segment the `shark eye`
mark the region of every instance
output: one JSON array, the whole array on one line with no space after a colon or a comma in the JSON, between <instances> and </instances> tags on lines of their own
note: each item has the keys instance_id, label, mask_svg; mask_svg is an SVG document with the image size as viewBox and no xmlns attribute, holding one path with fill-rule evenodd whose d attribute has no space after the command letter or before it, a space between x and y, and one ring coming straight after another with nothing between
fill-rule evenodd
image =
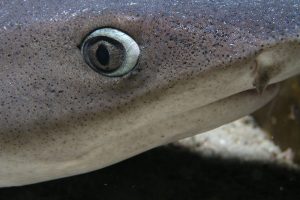
<instances>
[{"instance_id":1,"label":"shark eye","mask_svg":"<svg viewBox=\"0 0 300 200\"><path fill-rule=\"evenodd\" d=\"M103 28L95 31L88 35L83 42L81 48L81 52L83 56L85 61L92 69L101 74L105 76L112 77L117 77L122 76L128 73L133 70L137 63L139 58L140 50L138 45L131 37L124 33L118 30L110 28Z\"/></svg>"}]
</instances>

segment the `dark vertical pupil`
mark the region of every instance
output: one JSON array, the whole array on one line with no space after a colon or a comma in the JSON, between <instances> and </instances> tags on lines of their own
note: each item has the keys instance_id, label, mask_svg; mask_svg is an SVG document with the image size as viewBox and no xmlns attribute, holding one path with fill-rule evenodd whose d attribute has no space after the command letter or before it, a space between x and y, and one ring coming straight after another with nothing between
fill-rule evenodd
<instances>
[{"instance_id":1,"label":"dark vertical pupil","mask_svg":"<svg viewBox=\"0 0 300 200\"><path fill-rule=\"evenodd\" d=\"M105 66L109 64L110 56L109 52L105 45L101 44L100 46L99 44L98 50L97 48L96 55L98 60L100 64Z\"/></svg>"}]
</instances>

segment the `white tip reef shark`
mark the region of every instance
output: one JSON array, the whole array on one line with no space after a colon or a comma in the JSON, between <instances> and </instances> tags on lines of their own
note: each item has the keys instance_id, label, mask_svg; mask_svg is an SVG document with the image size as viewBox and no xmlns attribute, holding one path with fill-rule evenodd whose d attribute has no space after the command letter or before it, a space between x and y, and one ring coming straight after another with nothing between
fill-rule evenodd
<instances>
[{"instance_id":1,"label":"white tip reef shark","mask_svg":"<svg viewBox=\"0 0 300 200\"><path fill-rule=\"evenodd\" d=\"M0 0L0 187L20 186L84 173L105 167L158 146L186 137L212 129L248 114L263 106L275 96L278 90L277 83L300 73L300 0L294 0L164 0L12 0Z\"/></svg>"}]
</instances>

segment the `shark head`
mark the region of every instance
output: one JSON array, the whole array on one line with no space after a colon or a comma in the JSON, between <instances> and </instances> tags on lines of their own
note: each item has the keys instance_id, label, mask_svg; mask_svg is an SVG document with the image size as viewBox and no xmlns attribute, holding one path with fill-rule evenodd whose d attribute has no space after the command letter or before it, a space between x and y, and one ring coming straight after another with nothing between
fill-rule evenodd
<instances>
[{"instance_id":1,"label":"shark head","mask_svg":"<svg viewBox=\"0 0 300 200\"><path fill-rule=\"evenodd\" d=\"M147 150L191 135L209 130L248 114L264 105L276 95L277 89L276 83L286 79L300 72L300 5L298 0L284 1L232 0L226 1L191 0L179 1L141 0L135 1L99 0L57 1L38 0L26 1L12 0L8 2L0 1L0 183L0 187L24 185L74 175L102 168Z\"/></svg>"}]
</instances>

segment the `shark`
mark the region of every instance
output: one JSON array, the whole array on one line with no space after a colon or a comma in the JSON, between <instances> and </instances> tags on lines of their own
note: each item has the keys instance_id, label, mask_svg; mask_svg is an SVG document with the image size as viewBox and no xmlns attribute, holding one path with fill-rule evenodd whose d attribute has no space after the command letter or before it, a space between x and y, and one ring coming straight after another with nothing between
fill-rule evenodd
<instances>
[{"instance_id":1,"label":"shark","mask_svg":"<svg viewBox=\"0 0 300 200\"><path fill-rule=\"evenodd\" d=\"M21 186L80 174L103 168L153 148L190 136L213 129L253 112L267 103L276 96L280 82L300 73L300 0L213 0L76 0L0 0L0 187Z\"/></svg>"}]
</instances>

